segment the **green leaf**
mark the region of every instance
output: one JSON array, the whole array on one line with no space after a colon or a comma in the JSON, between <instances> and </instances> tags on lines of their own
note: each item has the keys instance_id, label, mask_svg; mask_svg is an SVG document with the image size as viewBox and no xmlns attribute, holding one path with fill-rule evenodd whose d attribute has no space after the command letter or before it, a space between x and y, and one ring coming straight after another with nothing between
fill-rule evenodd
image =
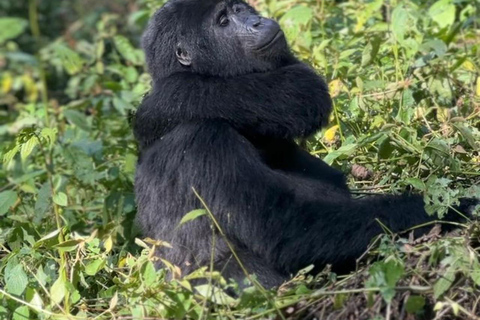
<instances>
[{"instance_id":1,"label":"green leaf","mask_svg":"<svg viewBox=\"0 0 480 320\"><path fill-rule=\"evenodd\" d=\"M87 120L86 115L76 110L65 110L63 113L65 117L68 121L81 129L85 130L86 131L90 131L90 127Z\"/></svg>"},{"instance_id":2,"label":"green leaf","mask_svg":"<svg viewBox=\"0 0 480 320\"><path fill-rule=\"evenodd\" d=\"M66 292L66 283L59 277L54 283L50 289L50 293L52 302L56 303L60 303L65 296Z\"/></svg>"},{"instance_id":3,"label":"green leaf","mask_svg":"<svg viewBox=\"0 0 480 320\"><path fill-rule=\"evenodd\" d=\"M71 75L77 74L81 71L83 66L85 62L80 56L79 54L63 44L58 44L54 46L55 52L59 57L65 70Z\"/></svg>"},{"instance_id":4,"label":"green leaf","mask_svg":"<svg viewBox=\"0 0 480 320\"><path fill-rule=\"evenodd\" d=\"M26 20L18 18L8 17L2 17L0 20L0 44L2 44L8 40L15 38L23 33L28 24L27 24Z\"/></svg>"},{"instance_id":5,"label":"green leaf","mask_svg":"<svg viewBox=\"0 0 480 320\"><path fill-rule=\"evenodd\" d=\"M313 11L310 7L302 5L298 5L291 9L282 17L281 21L286 21L287 24L298 24L305 25L309 23L312 19L313 17Z\"/></svg>"},{"instance_id":6,"label":"green leaf","mask_svg":"<svg viewBox=\"0 0 480 320\"><path fill-rule=\"evenodd\" d=\"M132 63L135 65L142 65L144 61L144 55L142 51L134 48L126 37L118 35L113 38L116 47L119 52L122 56L123 58Z\"/></svg>"},{"instance_id":7,"label":"green leaf","mask_svg":"<svg viewBox=\"0 0 480 320\"><path fill-rule=\"evenodd\" d=\"M452 266L451 265L435 284L433 288L434 293L434 297L437 299L450 288L453 283L455 279L456 268Z\"/></svg>"},{"instance_id":8,"label":"green leaf","mask_svg":"<svg viewBox=\"0 0 480 320\"><path fill-rule=\"evenodd\" d=\"M62 192L58 192L55 196L54 194L53 200L57 205L65 207L68 205L68 199L66 194Z\"/></svg>"},{"instance_id":9,"label":"green leaf","mask_svg":"<svg viewBox=\"0 0 480 320\"><path fill-rule=\"evenodd\" d=\"M45 216L51 205L52 199L52 194L50 184L46 181L39 190L37 194L37 199L35 203L35 208L34 223L40 223L41 221Z\"/></svg>"},{"instance_id":10,"label":"green leaf","mask_svg":"<svg viewBox=\"0 0 480 320\"><path fill-rule=\"evenodd\" d=\"M369 41L367 45L365 47L363 51L362 56L361 66L363 67L369 65L375 58L379 50L380 46L380 38L376 38L372 41Z\"/></svg>"},{"instance_id":11,"label":"green leaf","mask_svg":"<svg viewBox=\"0 0 480 320\"><path fill-rule=\"evenodd\" d=\"M53 146L56 141L57 134L58 130L55 128L43 128L40 134L40 136L46 140L48 142L49 146Z\"/></svg>"},{"instance_id":12,"label":"green leaf","mask_svg":"<svg viewBox=\"0 0 480 320\"><path fill-rule=\"evenodd\" d=\"M90 262L90 263L85 266L85 273L88 275L92 276L99 272L105 265L106 261L103 259L97 259Z\"/></svg>"},{"instance_id":13,"label":"green leaf","mask_svg":"<svg viewBox=\"0 0 480 320\"><path fill-rule=\"evenodd\" d=\"M409 297L406 304L406 311L409 313L416 313L422 311L424 306L425 306L425 297L413 295Z\"/></svg>"},{"instance_id":14,"label":"green leaf","mask_svg":"<svg viewBox=\"0 0 480 320\"><path fill-rule=\"evenodd\" d=\"M396 40L400 42L404 41L404 36L407 29L406 26L407 26L408 18L408 13L406 9L401 5L399 5L393 10L392 17L392 32L394 35Z\"/></svg>"},{"instance_id":15,"label":"green leaf","mask_svg":"<svg viewBox=\"0 0 480 320\"><path fill-rule=\"evenodd\" d=\"M468 127L461 123L453 123L453 127L458 131L459 131L461 135L472 149L477 149L480 145L480 143L476 137L475 137L471 127Z\"/></svg>"},{"instance_id":16,"label":"green leaf","mask_svg":"<svg viewBox=\"0 0 480 320\"><path fill-rule=\"evenodd\" d=\"M77 245L83 241L81 240L75 239L71 239L57 244L52 247L59 249L62 252L68 252L73 251L79 246Z\"/></svg>"},{"instance_id":17,"label":"green leaf","mask_svg":"<svg viewBox=\"0 0 480 320\"><path fill-rule=\"evenodd\" d=\"M430 8L428 12L429 16L442 28L452 25L454 23L456 10L455 6L452 0L440 0L433 4Z\"/></svg>"},{"instance_id":18,"label":"green leaf","mask_svg":"<svg viewBox=\"0 0 480 320\"><path fill-rule=\"evenodd\" d=\"M58 235L61 231L61 229L57 229L57 230L51 232L46 235L40 239L35 243L34 248L38 248L39 247L45 242L51 239L52 239Z\"/></svg>"},{"instance_id":19,"label":"green leaf","mask_svg":"<svg viewBox=\"0 0 480 320\"><path fill-rule=\"evenodd\" d=\"M185 223L195 219L199 217L207 214L207 211L204 209L196 209L198 210L194 210L186 214L181 220L178 226L179 227Z\"/></svg>"},{"instance_id":20,"label":"green leaf","mask_svg":"<svg viewBox=\"0 0 480 320\"><path fill-rule=\"evenodd\" d=\"M120 114L125 115L126 115L128 110L132 110L133 108L133 106L125 100L118 97L114 97L113 100L113 106L114 106L116 110L118 110Z\"/></svg>"},{"instance_id":21,"label":"green leaf","mask_svg":"<svg viewBox=\"0 0 480 320\"><path fill-rule=\"evenodd\" d=\"M475 261L472 265L471 271L470 272L470 276L477 286L480 286L480 263L477 262L479 261Z\"/></svg>"},{"instance_id":22,"label":"green leaf","mask_svg":"<svg viewBox=\"0 0 480 320\"><path fill-rule=\"evenodd\" d=\"M155 267L151 261L148 261L145 266L143 273L143 279L146 286L149 287L156 283L157 276Z\"/></svg>"},{"instance_id":23,"label":"green leaf","mask_svg":"<svg viewBox=\"0 0 480 320\"><path fill-rule=\"evenodd\" d=\"M350 144L343 145L337 150L335 150L329 153L324 159L325 162L330 165L332 164L334 160L342 156L348 156L352 155L355 151L357 147L357 144Z\"/></svg>"},{"instance_id":24,"label":"green leaf","mask_svg":"<svg viewBox=\"0 0 480 320\"><path fill-rule=\"evenodd\" d=\"M6 270L5 281L5 288L7 292L12 294L18 296L22 295L28 284L28 279L27 275L24 270L23 266L19 263L7 272Z\"/></svg>"},{"instance_id":25,"label":"green leaf","mask_svg":"<svg viewBox=\"0 0 480 320\"><path fill-rule=\"evenodd\" d=\"M289 41L297 41L299 37L303 39L307 47L311 42L311 37L310 30L306 28L311 22L313 18L313 11L310 7L299 5L291 9L280 19L280 23L282 26L286 36Z\"/></svg>"},{"instance_id":26,"label":"green leaf","mask_svg":"<svg viewBox=\"0 0 480 320\"><path fill-rule=\"evenodd\" d=\"M218 288L208 284L204 284L206 285L200 285L195 287L195 289L199 294L213 302L220 305L232 305L236 303L237 301L222 290Z\"/></svg>"},{"instance_id":27,"label":"green leaf","mask_svg":"<svg viewBox=\"0 0 480 320\"><path fill-rule=\"evenodd\" d=\"M12 317L12 320L24 320L31 319L30 314L29 308L26 306L21 306L16 309L15 310Z\"/></svg>"},{"instance_id":28,"label":"green leaf","mask_svg":"<svg viewBox=\"0 0 480 320\"><path fill-rule=\"evenodd\" d=\"M8 212L9 209L16 203L18 196L16 192L15 191L7 190L9 191L4 191L0 193L0 215L3 215Z\"/></svg>"},{"instance_id":29,"label":"green leaf","mask_svg":"<svg viewBox=\"0 0 480 320\"><path fill-rule=\"evenodd\" d=\"M22 144L20 153L22 161L23 160L25 160L32 152L36 145L37 146L39 143L38 139L36 136L32 136L31 138L24 143Z\"/></svg>"},{"instance_id":30,"label":"green leaf","mask_svg":"<svg viewBox=\"0 0 480 320\"><path fill-rule=\"evenodd\" d=\"M380 261L373 264L369 271L371 276L367 283L371 287L379 287L382 296L386 302L390 302L393 298L395 294L395 289L396 283L400 280L404 273L404 268L403 264L399 261L393 259L388 261Z\"/></svg>"},{"instance_id":31,"label":"green leaf","mask_svg":"<svg viewBox=\"0 0 480 320\"><path fill-rule=\"evenodd\" d=\"M8 166L20 149L20 145L16 145L10 150L4 154L3 159L3 163L7 166Z\"/></svg>"},{"instance_id":32,"label":"green leaf","mask_svg":"<svg viewBox=\"0 0 480 320\"><path fill-rule=\"evenodd\" d=\"M416 189L421 191L425 191L426 190L426 186L424 182L421 179L417 178L408 178L405 180L405 184L406 183L413 186Z\"/></svg>"}]
</instances>

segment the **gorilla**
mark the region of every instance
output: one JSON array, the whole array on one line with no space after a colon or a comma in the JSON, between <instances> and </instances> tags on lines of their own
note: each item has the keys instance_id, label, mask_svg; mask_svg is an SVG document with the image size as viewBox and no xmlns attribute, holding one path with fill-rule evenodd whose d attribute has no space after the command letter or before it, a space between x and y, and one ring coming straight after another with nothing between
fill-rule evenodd
<instances>
[{"instance_id":1,"label":"gorilla","mask_svg":"<svg viewBox=\"0 0 480 320\"><path fill-rule=\"evenodd\" d=\"M222 273L225 279L240 281L245 278L243 268L232 255L230 244L247 272L255 275L258 282L267 287L277 286L301 269L313 264L315 273L329 263L339 273L355 268L356 260L366 249L371 239L383 232L377 219L395 233L434 219L425 213L423 198L417 195L388 195L355 199L351 197L343 174L302 149L295 143L295 139L308 137L326 125L332 106L326 83L316 72L293 56L278 22L260 16L251 6L240 0L171 0L154 14L144 34L142 42L149 71L152 77L152 88L137 110L134 129L140 152L135 181L135 189L138 208L137 221L145 236L170 242L173 247L161 252L162 257L177 265L186 273L210 264L213 256L214 268ZM188 212L202 207L202 200L212 212L222 231L212 228L211 218L205 215L180 226L179 222ZM457 208L464 212L473 202L467 199ZM452 211L447 218L459 220Z\"/></svg>"}]
</instances>

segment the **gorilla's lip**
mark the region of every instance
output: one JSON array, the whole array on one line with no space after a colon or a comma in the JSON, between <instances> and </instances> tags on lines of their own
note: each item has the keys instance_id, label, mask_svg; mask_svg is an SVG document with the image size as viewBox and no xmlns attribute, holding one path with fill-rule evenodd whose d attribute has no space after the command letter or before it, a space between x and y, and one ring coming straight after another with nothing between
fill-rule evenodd
<instances>
[{"instance_id":1,"label":"gorilla's lip","mask_svg":"<svg viewBox=\"0 0 480 320\"><path fill-rule=\"evenodd\" d=\"M266 49L275 43L281 38L285 35L284 34L282 30L280 28L270 39L256 48L256 50L261 51Z\"/></svg>"}]
</instances>

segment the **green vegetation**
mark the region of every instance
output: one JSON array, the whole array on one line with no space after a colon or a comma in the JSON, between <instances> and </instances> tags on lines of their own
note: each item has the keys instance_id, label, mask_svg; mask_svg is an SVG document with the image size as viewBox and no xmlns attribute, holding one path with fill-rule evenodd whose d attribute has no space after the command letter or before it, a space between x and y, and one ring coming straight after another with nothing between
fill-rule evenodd
<instances>
[{"instance_id":1,"label":"green vegetation","mask_svg":"<svg viewBox=\"0 0 480 320\"><path fill-rule=\"evenodd\" d=\"M232 298L206 284L193 291L190 280L203 276L219 277L204 270L180 279L181 270L164 260L165 269L154 270L152 251L169 250L163 242L137 238L133 223L135 205L132 185L137 154L128 119L149 87L149 76L145 73L143 53L138 48L140 34L149 16L163 1L147 0L0 1L0 149L3 157L0 167L0 319L11 319L313 319L480 319L480 225L472 220L444 237L435 226L430 234L417 240L407 233L399 236L386 232L361 259L357 272L339 278L327 269L315 278L301 273L278 290L247 289L240 298ZM480 0L370 0L352 1L290 0L252 0L261 12L279 19L297 56L313 65L327 79L336 107L328 129L303 142L310 151L350 174L350 185L358 194L412 190L425 193L429 212L440 215L461 196L480 196ZM171 270L179 280L167 281L166 270ZM198 211L184 218L185 223L199 215Z\"/></svg>"}]
</instances>

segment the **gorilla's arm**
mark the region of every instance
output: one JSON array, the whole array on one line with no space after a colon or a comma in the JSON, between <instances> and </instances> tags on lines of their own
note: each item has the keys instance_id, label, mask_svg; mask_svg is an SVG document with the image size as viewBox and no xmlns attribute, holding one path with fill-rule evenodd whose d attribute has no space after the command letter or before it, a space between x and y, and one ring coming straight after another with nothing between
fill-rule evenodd
<instances>
[{"instance_id":1,"label":"gorilla's arm","mask_svg":"<svg viewBox=\"0 0 480 320\"><path fill-rule=\"evenodd\" d=\"M308 179L318 180L323 183L327 183L348 191L345 175L340 171L330 166L320 159L313 156L299 146L292 140L277 139L266 137L255 136L248 139L259 151L266 164L271 168L275 170L281 170L290 174L295 174Z\"/></svg>"},{"instance_id":2,"label":"gorilla's arm","mask_svg":"<svg viewBox=\"0 0 480 320\"><path fill-rule=\"evenodd\" d=\"M174 192L188 192L193 185L210 208L228 237L237 246L247 248L258 256L265 257L269 263L293 273L311 263L318 265L329 263L340 265L350 262L364 251L373 237L383 232L376 218L394 232L432 220L424 211L422 197L384 196L361 200L347 199L327 189L315 199L302 196L306 191L290 177L268 168L262 160L257 150L249 141L225 124L210 123L203 126L193 125L183 125L176 128L171 135L177 141L171 141L168 134L161 143L167 146L183 141L186 147L178 148L181 165L174 169L189 180L170 182L179 189ZM176 158L168 150L160 149L157 153L163 157ZM149 162L160 167L163 161L152 158Z\"/></svg>"},{"instance_id":3,"label":"gorilla's arm","mask_svg":"<svg viewBox=\"0 0 480 320\"><path fill-rule=\"evenodd\" d=\"M312 70L301 62L265 73L254 73L230 78L212 77L186 72L174 74L166 78L156 81L150 94L145 98L136 115L136 135L141 139L154 140L179 123L193 122L214 119L226 120L238 130L272 137L287 138L303 137L312 134L326 124L332 107L331 101L326 83Z\"/></svg>"}]
</instances>

